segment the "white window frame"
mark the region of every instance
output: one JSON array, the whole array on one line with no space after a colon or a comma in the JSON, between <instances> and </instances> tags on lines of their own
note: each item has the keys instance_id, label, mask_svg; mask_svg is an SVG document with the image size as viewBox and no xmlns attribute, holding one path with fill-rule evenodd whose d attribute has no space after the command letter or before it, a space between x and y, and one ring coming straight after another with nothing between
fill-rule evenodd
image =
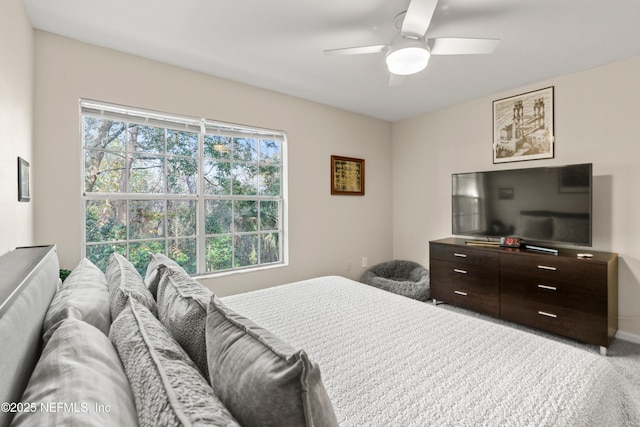
<instances>
[{"instance_id":1,"label":"white window frame","mask_svg":"<svg viewBox=\"0 0 640 427\"><path fill-rule=\"evenodd\" d=\"M86 256L88 246L117 242L86 242L86 203L91 200L103 200L107 199L132 201L137 200L197 200L197 210L196 214L197 270L194 276L204 277L225 275L243 272L274 268L288 265L288 184L287 137L285 132L262 128L246 126L200 118L175 115L137 108L133 108L104 102L81 99L79 103L80 133L80 145L82 166L81 187L81 208L83 220L81 238L82 253ZM185 195L165 193L85 193L85 165L84 116L113 119L129 123L134 123L176 130L185 130L198 133L198 190L196 195ZM278 200L280 208L277 233L279 237L279 261L214 271L206 271L206 259L205 208L206 200L254 200L258 202L258 210L261 201ZM205 194L204 164L205 160L204 140L205 134L214 134L224 136L276 140L280 143L280 196L252 195L247 196L235 195L217 195ZM255 231L241 232L232 229L230 233L223 234L229 236L260 235L261 229ZM117 241L118 244L126 243L128 255L130 242L136 242L129 237L129 218L127 218L127 236L125 241ZM165 234L163 238L141 239L147 241L156 240L166 242L173 239ZM166 162L163 177L167 177ZM231 246L235 251L235 243ZM165 242L165 252L168 246Z\"/></svg>"}]
</instances>

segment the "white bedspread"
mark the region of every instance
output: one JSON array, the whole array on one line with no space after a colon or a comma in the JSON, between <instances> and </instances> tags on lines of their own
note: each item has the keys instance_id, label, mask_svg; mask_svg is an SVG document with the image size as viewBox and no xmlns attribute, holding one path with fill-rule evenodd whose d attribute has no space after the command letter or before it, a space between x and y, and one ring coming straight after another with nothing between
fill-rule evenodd
<instances>
[{"instance_id":1,"label":"white bedspread","mask_svg":"<svg viewBox=\"0 0 640 427\"><path fill-rule=\"evenodd\" d=\"M638 410L628 397L628 389L606 358L530 333L450 311L393 294L340 277L329 276L223 298L224 303L297 347L305 349L313 361L320 365L324 384L332 401L341 426L481 426L627 426L640 425Z\"/></svg>"}]
</instances>

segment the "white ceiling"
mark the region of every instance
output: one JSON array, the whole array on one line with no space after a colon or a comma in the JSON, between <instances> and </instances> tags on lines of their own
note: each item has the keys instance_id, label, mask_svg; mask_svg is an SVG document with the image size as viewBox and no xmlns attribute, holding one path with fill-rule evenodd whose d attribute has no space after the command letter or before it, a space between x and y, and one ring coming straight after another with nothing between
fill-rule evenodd
<instances>
[{"instance_id":1,"label":"white ceiling","mask_svg":"<svg viewBox=\"0 0 640 427\"><path fill-rule=\"evenodd\" d=\"M383 54L348 56L325 56L322 50L374 44L388 44L396 33L394 17L408 8L409 0L28 0L24 1L34 28L140 56L391 121L412 117L440 108L640 54L640 0L440 0L426 37L469 37L502 39L492 55L433 56L426 70L406 78L403 85L390 87Z\"/></svg>"}]
</instances>

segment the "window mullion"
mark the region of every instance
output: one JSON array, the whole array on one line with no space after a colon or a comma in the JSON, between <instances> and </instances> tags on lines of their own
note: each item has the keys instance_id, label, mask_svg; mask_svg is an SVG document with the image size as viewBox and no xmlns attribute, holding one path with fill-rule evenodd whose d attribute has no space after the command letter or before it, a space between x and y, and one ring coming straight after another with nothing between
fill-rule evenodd
<instances>
[{"instance_id":1,"label":"window mullion","mask_svg":"<svg viewBox=\"0 0 640 427\"><path fill-rule=\"evenodd\" d=\"M202 121L200 126L199 143L198 170L199 175L198 180L198 186L196 224L196 240L197 248L196 252L197 260L196 264L198 273L203 273L207 271L206 258L206 229L205 225L206 221L205 196L204 160L205 156L204 143L205 130L204 121Z\"/></svg>"},{"instance_id":2,"label":"window mullion","mask_svg":"<svg viewBox=\"0 0 640 427\"><path fill-rule=\"evenodd\" d=\"M125 128L125 145L124 149L125 155L123 167L126 172L134 165L129 163L129 156L133 156L131 148L133 144L130 140L131 136L130 127L128 123ZM129 256L130 244L131 238L130 234L131 230L130 223L131 220L130 215L131 210L130 199L127 199L125 203L125 216L126 238L125 253L128 258ZM124 180L125 191L127 194L130 190L130 186L129 183L130 173L125 173Z\"/></svg>"},{"instance_id":3,"label":"window mullion","mask_svg":"<svg viewBox=\"0 0 640 427\"><path fill-rule=\"evenodd\" d=\"M129 245L131 237L130 234L130 228L131 230L130 223L130 200L126 200L125 205L125 225L126 229L125 234L126 232L126 253L128 257L129 251Z\"/></svg>"},{"instance_id":4,"label":"window mullion","mask_svg":"<svg viewBox=\"0 0 640 427\"><path fill-rule=\"evenodd\" d=\"M257 264L260 265L261 263L262 256L261 255L262 248L261 241L262 237L261 228L261 202L258 198L258 200L256 200L257 208L257 219L256 217L257 225L256 223L257 237L258 242L257 245Z\"/></svg>"},{"instance_id":5,"label":"window mullion","mask_svg":"<svg viewBox=\"0 0 640 427\"><path fill-rule=\"evenodd\" d=\"M169 199L165 196L169 193L168 188L168 168L167 145L167 129L165 128L163 133L164 137L163 146L163 184L164 206L164 216L163 220L164 224L164 251L166 255L169 255L169 223L168 219L169 211Z\"/></svg>"},{"instance_id":6,"label":"window mullion","mask_svg":"<svg viewBox=\"0 0 640 427\"><path fill-rule=\"evenodd\" d=\"M231 205L231 221L230 225L231 237L231 269L235 268L235 258L236 240L235 213L235 201L232 200Z\"/></svg>"}]
</instances>

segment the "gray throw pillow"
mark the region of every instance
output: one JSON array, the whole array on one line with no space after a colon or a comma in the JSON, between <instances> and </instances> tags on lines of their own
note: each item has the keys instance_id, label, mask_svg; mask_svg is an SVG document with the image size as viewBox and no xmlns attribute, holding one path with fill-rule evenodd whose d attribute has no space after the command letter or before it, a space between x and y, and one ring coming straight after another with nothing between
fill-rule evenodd
<instances>
[{"instance_id":1,"label":"gray throw pillow","mask_svg":"<svg viewBox=\"0 0 640 427\"><path fill-rule=\"evenodd\" d=\"M109 300L109 296L105 274L89 260L84 257L77 265L66 279L54 297L47 311L43 324L43 339L45 345L63 320L70 317L85 321L94 326L108 336L111 319Z\"/></svg>"},{"instance_id":2,"label":"gray throw pillow","mask_svg":"<svg viewBox=\"0 0 640 427\"><path fill-rule=\"evenodd\" d=\"M110 256L107 268L105 273L109 290L109 297L112 320L115 320L119 314L124 308L129 298L133 298L143 304L156 316L157 310L156 303L154 298L144 284L142 277L128 259L121 255L113 252Z\"/></svg>"},{"instance_id":3,"label":"gray throw pillow","mask_svg":"<svg viewBox=\"0 0 640 427\"><path fill-rule=\"evenodd\" d=\"M29 407L31 411L21 411L16 414L12 426L87 426L106 427L137 426L138 420L132 392L118 355L109 339L99 330L85 322L72 318L64 319L51 337L36 366L21 400L22 404L35 405Z\"/></svg>"},{"instance_id":4,"label":"gray throw pillow","mask_svg":"<svg viewBox=\"0 0 640 427\"><path fill-rule=\"evenodd\" d=\"M310 361L304 350L295 350L291 346L268 331L223 305L214 295L209 305L206 334L209 369L212 386L220 399L244 427L295 426L321 427L339 425L332 405L322 382L319 367Z\"/></svg>"},{"instance_id":5,"label":"gray throw pillow","mask_svg":"<svg viewBox=\"0 0 640 427\"><path fill-rule=\"evenodd\" d=\"M175 261L166 256L162 254L157 253L152 255L151 260L147 267L146 274L144 280L145 284L154 298L157 298L157 289L160 279L161 275L158 269L162 266L170 266L175 268L182 269Z\"/></svg>"},{"instance_id":6,"label":"gray throw pillow","mask_svg":"<svg viewBox=\"0 0 640 427\"><path fill-rule=\"evenodd\" d=\"M126 307L112 324L110 336L119 354L130 382L134 397L139 420L141 426L238 426L238 423L215 395L212 389L183 350L155 316L145 306L130 298Z\"/></svg>"},{"instance_id":7,"label":"gray throw pillow","mask_svg":"<svg viewBox=\"0 0 640 427\"><path fill-rule=\"evenodd\" d=\"M209 381L205 336L207 312L209 302L213 294L210 290L191 278L182 268L167 265L159 268L160 279L157 290L157 297L158 317L174 338L186 352L205 378Z\"/></svg>"}]
</instances>

